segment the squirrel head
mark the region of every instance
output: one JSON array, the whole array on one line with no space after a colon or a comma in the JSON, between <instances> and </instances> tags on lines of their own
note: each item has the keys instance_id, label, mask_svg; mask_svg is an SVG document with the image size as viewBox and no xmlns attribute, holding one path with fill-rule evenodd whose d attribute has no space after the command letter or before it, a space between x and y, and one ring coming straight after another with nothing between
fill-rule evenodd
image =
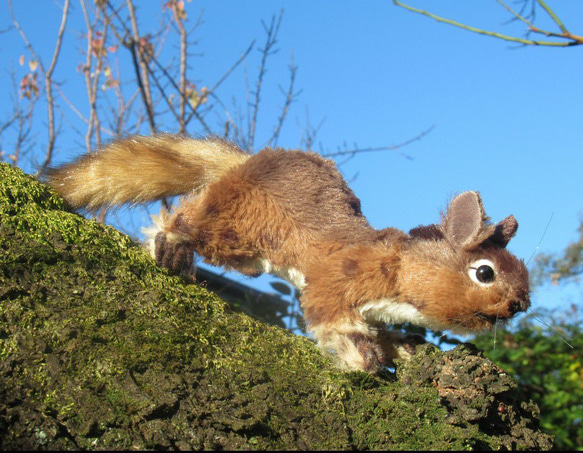
<instances>
[{"instance_id":1,"label":"squirrel head","mask_svg":"<svg viewBox=\"0 0 583 453\"><path fill-rule=\"evenodd\" d=\"M421 226L410 231L409 245L404 252L399 281L399 290L402 298L416 307L426 319L430 327L464 333L492 327L498 321L507 320L530 306L528 272L523 262L508 251L505 247L517 231L518 223L512 215L495 225L491 224L485 213L480 196L477 192L464 192L453 199L439 225Z\"/></svg>"}]
</instances>

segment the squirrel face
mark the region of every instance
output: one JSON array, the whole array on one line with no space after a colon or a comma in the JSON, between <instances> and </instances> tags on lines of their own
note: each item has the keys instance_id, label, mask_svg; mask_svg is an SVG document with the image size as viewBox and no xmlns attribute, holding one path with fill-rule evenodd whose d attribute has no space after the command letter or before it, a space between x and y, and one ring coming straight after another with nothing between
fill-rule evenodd
<instances>
[{"instance_id":1,"label":"squirrel face","mask_svg":"<svg viewBox=\"0 0 583 453\"><path fill-rule=\"evenodd\" d=\"M410 301L426 318L431 320L434 328L445 329L460 333L493 327L494 323L512 318L516 313L526 310L530 304L529 297L528 274L523 262L515 257L506 250L494 247L479 247L474 250L461 253L445 240L430 240L415 241L406 253L407 258L402 261L399 288L404 300Z\"/></svg>"},{"instance_id":2,"label":"squirrel face","mask_svg":"<svg viewBox=\"0 0 583 453\"><path fill-rule=\"evenodd\" d=\"M516 232L518 225L514 217L510 216L495 226L488 223L479 195L474 192L466 192L453 200L441 224L413 229L410 233L411 239L402 261L399 282L399 291L402 297L418 309L431 323L431 327L465 333L492 327L496 322L511 319L517 312L524 311L530 306L528 273L524 263L505 249L506 245Z\"/></svg>"}]
</instances>

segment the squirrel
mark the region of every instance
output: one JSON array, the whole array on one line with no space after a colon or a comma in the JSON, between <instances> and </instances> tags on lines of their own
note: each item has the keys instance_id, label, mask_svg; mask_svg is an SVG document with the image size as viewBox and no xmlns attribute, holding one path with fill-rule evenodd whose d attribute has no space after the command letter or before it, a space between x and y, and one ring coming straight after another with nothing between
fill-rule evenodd
<instances>
[{"instance_id":1,"label":"squirrel","mask_svg":"<svg viewBox=\"0 0 583 453\"><path fill-rule=\"evenodd\" d=\"M83 155L74 161L49 170L46 180L74 208L88 211L129 203L140 203L183 194L180 204L172 212L162 209L147 232L146 245L157 264L177 273L192 268L195 253L209 263L255 276L266 272L283 278L301 290L301 305L306 326L320 348L336 357L341 368L375 373L398 358L410 358L420 340L389 330L387 325L407 322L432 329L464 334L490 328L525 310L530 306L528 273L524 263L505 248L519 227L512 214L497 224L490 223L478 192L468 191L454 197L438 224L417 227L406 233L396 228L374 229L362 213L361 204L332 161L314 152L266 148L255 154L245 152L231 142L214 137L198 139L180 135L162 134L147 136L136 135L113 141L95 152Z\"/></svg>"}]
</instances>

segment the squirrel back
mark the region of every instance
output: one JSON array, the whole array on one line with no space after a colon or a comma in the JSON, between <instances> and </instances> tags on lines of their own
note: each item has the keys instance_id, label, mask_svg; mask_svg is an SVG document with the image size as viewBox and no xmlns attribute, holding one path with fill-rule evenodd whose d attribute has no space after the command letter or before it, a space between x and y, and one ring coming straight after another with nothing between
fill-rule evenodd
<instances>
[{"instance_id":1,"label":"squirrel back","mask_svg":"<svg viewBox=\"0 0 583 453\"><path fill-rule=\"evenodd\" d=\"M243 163L251 156L233 144L215 137L199 139L167 134L160 134L151 136L136 136L111 142L100 150L92 153L83 155L74 161L58 168L50 169L47 173L47 182L59 192L74 209L86 209L91 211L103 206L121 205L127 203L142 203L172 196L198 191L224 174L230 169Z\"/></svg>"}]
</instances>

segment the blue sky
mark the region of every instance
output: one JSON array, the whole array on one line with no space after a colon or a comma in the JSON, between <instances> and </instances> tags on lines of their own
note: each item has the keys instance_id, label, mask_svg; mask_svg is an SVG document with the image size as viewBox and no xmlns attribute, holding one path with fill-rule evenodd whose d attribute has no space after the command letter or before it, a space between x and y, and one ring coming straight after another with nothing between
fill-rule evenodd
<instances>
[{"instance_id":1,"label":"blue sky","mask_svg":"<svg viewBox=\"0 0 583 453\"><path fill-rule=\"evenodd\" d=\"M278 143L287 148L299 147L307 111L313 127L323 120L317 139L317 148L329 153L346 146L375 147L403 142L435 125L431 134L401 150L413 158L409 160L394 152L362 154L343 164L341 170L362 202L364 213L376 228L391 226L407 230L420 224L435 223L452 195L467 190L480 190L487 212L495 222L513 213L521 225L509 249L527 260L541 239L551 215L553 219L539 249L546 252L557 252L576 239L582 211L583 147L581 65L583 48L518 47L511 43L469 33L394 6L391 1L363 1L199 0L186 4L191 24L202 10L204 22L196 29L191 75L200 85L212 85L255 38L263 42L262 23L284 8L277 53L269 61L260 111L258 145L264 143L271 133L283 99L278 86L287 84L290 57L298 67L297 88L302 90ZM509 15L493 0L475 0L471 2L410 0L412 5L465 23L518 36L524 33L523 23L504 24ZM15 12L36 48L48 61L58 26L60 1L15 0ZM57 79L65 82L71 102L84 103L83 77L71 70L83 60L78 34L82 29L81 10L75 1L63 57L57 70ZM259 62L256 50L247 63L236 71L217 93L229 109L234 97L244 106L246 75L253 82ZM9 87L9 63L18 68L19 55L28 55L14 29L0 35L1 85ZM534 297L536 307L560 307L581 298L580 288L541 288ZM548 1L573 33L583 34L583 2ZM158 23L162 1L137 1L143 32ZM64 137L60 143L56 162L62 162L83 151L80 139ZM0 4L0 30L11 26L5 1ZM540 11L536 23L542 27L553 27ZM222 124L211 116L209 122L220 134ZM10 102L7 88L0 95L4 105ZM39 143L46 144L46 137L38 132Z\"/></svg>"}]
</instances>

